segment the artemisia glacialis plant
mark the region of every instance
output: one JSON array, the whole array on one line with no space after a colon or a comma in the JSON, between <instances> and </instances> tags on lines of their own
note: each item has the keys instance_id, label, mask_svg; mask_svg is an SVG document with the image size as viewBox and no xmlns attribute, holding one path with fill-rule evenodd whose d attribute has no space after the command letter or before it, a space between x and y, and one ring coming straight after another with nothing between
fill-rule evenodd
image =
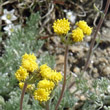
<instances>
[{"instance_id":1,"label":"artemisia glacialis plant","mask_svg":"<svg viewBox=\"0 0 110 110\"><path fill-rule=\"evenodd\" d=\"M57 110L63 97L64 91L65 91L66 83L66 78L67 66L68 58L67 60L68 52L68 47L70 44L74 44L74 43L83 41L85 35L91 35L92 31L92 28L88 26L88 24L84 21L82 20L78 22L76 22L75 27L72 31L72 32L69 33L70 29L71 29L70 25L70 21L69 23L68 19L62 18L64 19L57 19L53 24L53 29L56 34L60 37L62 42L65 43L65 56L64 60L65 58L64 63L64 77L63 84L60 96L57 103L55 107L55 110Z\"/></svg>"},{"instance_id":2,"label":"artemisia glacialis plant","mask_svg":"<svg viewBox=\"0 0 110 110\"><path fill-rule=\"evenodd\" d=\"M29 92L34 98L34 99L39 101L40 102L45 102L49 100L50 98L50 96L56 85L57 86L60 80L61 81L62 79L62 74L60 72L56 72L56 71L51 69L47 64L44 64L39 67L37 61L36 63L37 59L36 56L33 54L29 54L25 53L22 57L22 61L21 65L17 71L16 71L15 75L17 79L19 82L19 86L22 90L23 89L24 83L28 83L27 84L26 92Z\"/></svg>"}]
</instances>

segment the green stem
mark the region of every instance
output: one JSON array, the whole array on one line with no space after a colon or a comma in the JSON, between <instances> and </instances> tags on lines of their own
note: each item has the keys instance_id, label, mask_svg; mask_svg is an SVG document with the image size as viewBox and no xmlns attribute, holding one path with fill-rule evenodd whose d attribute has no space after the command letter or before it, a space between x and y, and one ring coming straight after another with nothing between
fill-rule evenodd
<instances>
[{"instance_id":1,"label":"green stem","mask_svg":"<svg viewBox=\"0 0 110 110\"><path fill-rule=\"evenodd\" d=\"M22 110L23 100L25 92L27 87L27 83L24 83L24 87L23 87L21 96L20 105L20 110Z\"/></svg>"},{"instance_id":2,"label":"green stem","mask_svg":"<svg viewBox=\"0 0 110 110\"><path fill-rule=\"evenodd\" d=\"M59 105L60 105L61 100L62 100L65 89L66 85L66 75L67 71L68 57L68 46L67 44L65 48L65 52L64 65L64 78L62 87L61 94L55 108L55 110L57 110Z\"/></svg>"}]
</instances>

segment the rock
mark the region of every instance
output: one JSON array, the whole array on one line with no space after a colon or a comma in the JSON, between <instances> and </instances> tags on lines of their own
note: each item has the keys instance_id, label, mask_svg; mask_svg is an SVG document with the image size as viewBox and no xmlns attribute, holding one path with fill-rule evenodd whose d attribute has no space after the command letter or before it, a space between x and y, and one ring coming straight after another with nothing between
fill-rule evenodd
<instances>
[{"instance_id":1,"label":"rock","mask_svg":"<svg viewBox=\"0 0 110 110\"><path fill-rule=\"evenodd\" d=\"M96 66L100 63L99 62L98 60L94 60L94 66Z\"/></svg>"},{"instance_id":2,"label":"rock","mask_svg":"<svg viewBox=\"0 0 110 110\"><path fill-rule=\"evenodd\" d=\"M106 25L109 29L110 27L110 21L108 20L109 21L105 21L105 27Z\"/></svg>"},{"instance_id":3,"label":"rock","mask_svg":"<svg viewBox=\"0 0 110 110\"><path fill-rule=\"evenodd\" d=\"M70 45L69 50L73 52L73 53L78 52L83 50L83 47L79 46L71 46Z\"/></svg>"},{"instance_id":4,"label":"rock","mask_svg":"<svg viewBox=\"0 0 110 110\"><path fill-rule=\"evenodd\" d=\"M85 36L85 41L88 42L90 42L92 37L91 36L87 36L86 38Z\"/></svg>"},{"instance_id":5,"label":"rock","mask_svg":"<svg viewBox=\"0 0 110 110\"><path fill-rule=\"evenodd\" d=\"M79 59L82 59L85 55L83 51L80 51L77 55L78 60Z\"/></svg>"},{"instance_id":6,"label":"rock","mask_svg":"<svg viewBox=\"0 0 110 110\"><path fill-rule=\"evenodd\" d=\"M64 56L62 55L58 55L56 61L57 66L59 64L64 64Z\"/></svg>"},{"instance_id":7,"label":"rock","mask_svg":"<svg viewBox=\"0 0 110 110\"><path fill-rule=\"evenodd\" d=\"M97 74L98 72L97 68L94 68L93 71L93 73Z\"/></svg>"},{"instance_id":8,"label":"rock","mask_svg":"<svg viewBox=\"0 0 110 110\"><path fill-rule=\"evenodd\" d=\"M64 69L64 55L57 55L56 60L56 65L55 70L59 71L63 71Z\"/></svg>"},{"instance_id":9,"label":"rock","mask_svg":"<svg viewBox=\"0 0 110 110\"><path fill-rule=\"evenodd\" d=\"M89 48L85 47L84 50L84 51L86 54L89 50Z\"/></svg>"},{"instance_id":10,"label":"rock","mask_svg":"<svg viewBox=\"0 0 110 110\"><path fill-rule=\"evenodd\" d=\"M110 56L110 48L107 48L106 50L109 56Z\"/></svg>"},{"instance_id":11,"label":"rock","mask_svg":"<svg viewBox=\"0 0 110 110\"><path fill-rule=\"evenodd\" d=\"M103 53L104 56L108 56L107 50L105 48L102 53Z\"/></svg>"},{"instance_id":12,"label":"rock","mask_svg":"<svg viewBox=\"0 0 110 110\"><path fill-rule=\"evenodd\" d=\"M95 78L98 78L99 76L99 74L97 73L95 74L93 74L94 79Z\"/></svg>"},{"instance_id":13,"label":"rock","mask_svg":"<svg viewBox=\"0 0 110 110\"><path fill-rule=\"evenodd\" d=\"M105 67L102 71L103 73L103 74L107 76L110 75L110 66Z\"/></svg>"},{"instance_id":14,"label":"rock","mask_svg":"<svg viewBox=\"0 0 110 110\"><path fill-rule=\"evenodd\" d=\"M75 67L73 70L73 72L78 73L80 72L80 68L79 67Z\"/></svg>"},{"instance_id":15,"label":"rock","mask_svg":"<svg viewBox=\"0 0 110 110\"><path fill-rule=\"evenodd\" d=\"M101 41L105 41L103 42L108 41L110 42L110 29L108 28L103 27L102 30L102 31Z\"/></svg>"},{"instance_id":16,"label":"rock","mask_svg":"<svg viewBox=\"0 0 110 110\"><path fill-rule=\"evenodd\" d=\"M80 98L81 101L85 101L86 99L87 98L83 95L81 95Z\"/></svg>"},{"instance_id":17,"label":"rock","mask_svg":"<svg viewBox=\"0 0 110 110\"><path fill-rule=\"evenodd\" d=\"M99 63L101 63L108 64L108 60L107 59L102 57L103 58L99 58Z\"/></svg>"},{"instance_id":18,"label":"rock","mask_svg":"<svg viewBox=\"0 0 110 110\"><path fill-rule=\"evenodd\" d=\"M93 77L95 78L99 77L98 70L97 68L93 68Z\"/></svg>"}]
</instances>

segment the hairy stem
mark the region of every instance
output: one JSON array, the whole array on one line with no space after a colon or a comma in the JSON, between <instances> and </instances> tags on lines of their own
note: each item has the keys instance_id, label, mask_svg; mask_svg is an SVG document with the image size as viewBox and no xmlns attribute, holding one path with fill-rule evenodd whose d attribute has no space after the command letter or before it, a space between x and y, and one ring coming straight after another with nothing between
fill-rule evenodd
<instances>
[{"instance_id":1,"label":"hairy stem","mask_svg":"<svg viewBox=\"0 0 110 110\"><path fill-rule=\"evenodd\" d=\"M87 60L85 64L83 72L84 71L86 71L89 65L90 59L92 52L95 41L97 34L99 30L100 29L106 15L110 4L110 0L107 0L107 1L104 12L104 16L100 18L99 22L93 37L92 41L90 45L90 51L89 49Z\"/></svg>"},{"instance_id":2,"label":"hairy stem","mask_svg":"<svg viewBox=\"0 0 110 110\"><path fill-rule=\"evenodd\" d=\"M62 100L65 89L66 85L66 75L67 71L68 57L68 46L67 44L65 48L65 52L64 65L64 78L62 87L61 94L55 108L55 110L57 110L59 105L60 105L61 100Z\"/></svg>"},{"instance_id":3,"label":"hairy stem","mask_svg":"<svg viewBox=\"0 0 110 110\"><path fill-rule=\"evenodd\" d=\"M20 110L22 110L23 100L26 89L27 85L27 83L24 83L24 87L23 87L21 96L20 105Z\"/></svg>"}]
</instances>

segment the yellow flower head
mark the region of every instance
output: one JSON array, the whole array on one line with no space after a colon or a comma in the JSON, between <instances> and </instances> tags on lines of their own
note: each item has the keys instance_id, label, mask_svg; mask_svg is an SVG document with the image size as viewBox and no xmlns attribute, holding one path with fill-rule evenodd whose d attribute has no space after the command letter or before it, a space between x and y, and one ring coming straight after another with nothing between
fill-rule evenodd
<instances>
[{"instance_id":1,"label":"yellow flower head","mask_svg":"<svg viewBox=\"0 0 110 110\"><path fill-rule=\"evenodd\" d=\"M85 34L89 36L90 34L91 36L92 31L92 27L91 29L89 26L85 28Z\"/></svg>"},{"instance_id":2,"label":"yellow flower head","mask_svg":"<svg viewBox=\"0 0 110 110\"><path fill-rule=\"evenodd\" d=\"M60 72L59 73L55 71L54 71L49 67L45 64L41 66L40 67L40 73L42 77L53 81L54 82L58 82L62 80L62 76Z\"/></svg>"},{"instance_id":3,"label":"yellow flower head","mask_svg":"<svg viewBox=\"0 0 110 110\"><path fill-rule=\"evenodd\" d=\"M49 77L49 79L56 83L57 83L62 80L62 74L59 72L57 72L53 70L51 72L51 77Z\"/></svg>"},{"instance_id":4,"label":"yellow flower head","mask_svg":"<svg viewBox=\"0 0 110 110\"><path fill-rule=\"evenodd\" d=\"M31 60L36 61L37 58L36 57L34 54L29 54L25 53L22 57L23 61L24 59L27 60Z\"/></svg>"},{"instance_id":5,"label":"yellow flower head","mask_svg":"<svg viewBox=\"0 0 110 110\"><path fill-rule=\"evenodd\" d=\"M55 32L59 35L67 34L70 29L70 22L67 21L69 20L64 18L59 20L58 18L53 24L53 26L54 32Z\"/></svg>"},{"instance_id":6,"label":"yellow flower head","mask_svg":"<svg viewBox=\"0 0 110 110\"><path fill-rule=\"evenodd\" d=\"M51 68L48 66L46 65L48 64L44 64L40 66L40 73L43 78L46 78L50 76L51 72Z\"/></svg>"},{"instance_id":7,"label":"yellow flower head","mask_svg":"<svg viewBox=\"0 0 110 110\"><path fill-rule=\"evenodd\" d=\"M23 90L24 82L19 82L19 86L21 90L22 88Z\"/></svg>"},{"instance_id":8,"label":"yellow flower head","mask_svg":"<svg viewBox=\"0 0 110 110\"><path fill-rule=\"evenodd\" d=\"M84 20L80 21L75 24L81 29L82 29L84 34L89 35L92 33L92 28L90 28Z\"/></svg>"},{"instance_id":9,"label":"yellow flower head","mask_svg":"<svg viewBox=\"0 0 110 110\"><path fill-rule=\"evenodd\" d=\"M53 89L55 85L53 82L46 79L44 79L38 82L40 83L37 84L37 88L47 89L46 90L48 91L53 90Z\"/></svg>"},{"instance_id":10,"label":"yellow flower head","mask_svg":"<svg viewBox=\"0 0 110 110\"><path fill-rule=\"evenodd\" d=\"M38 88L38 89L34 91L34 99L40 101L40 102L49 100L50 96L49 98L49 92L44 89L40 88Z\"/></svg>"},{"instance_id":11,"label":"yellow flower head","mask_svg":"<svg viewBox=\"0 0 110 110\"><path fill-rule=\"evenodd\" d=\"M25 81L25 80L28 76L29 74L26 69L21 66L20 67L15 74L16 78L20 81Z\"/></svg>"},{"instance_id":12,"label":"yellow flower head","mask_svg":"<svg viewBox=\"0 0 110 110\"><path fill-rule=\"evenodd\" d=\"M77 27L77 28L72 31L72 38L74 42L78 42L83 41L84 34L83 33L82 29L81 29Z\"/></svg>"},{"instance_id":13,"label":"yellow flower head","mask_svg":"<svg viewBox=\"0 0 110 110\"><path fill-rule=\"evenodd\" d=\"M22 66L26 69L28 70L26 71L32 72L38 69L38 63L37 65L36 61L31 60L27 60L23 59L22 62Z\"/></svg>"},{"instance_id":14,"label":"yellow flower head","mask_svg":"<svg viewBox=\"0 0 110 110\"><path fill-rule=\"evenodd\" d=\"M33 91L35 87L35 85L33 84L28 84L26 90L27 91ZM20 82L19 85L20 89L23 89L24 83L25 82Z\"/></svg>"},{"instance_id":15,"label":"yellow flower head","mask_svg":"<svg viewBox=\"0 0 110 110\"><path fill-rule=\"evenodd\" d=\"M36 62L36 56L33 54L29 54L25 53L22 57L22 66L26 69L28 70L26 71L32 72L37 69L38 69L38 64Z\"/></svg>"}]
</instances>

